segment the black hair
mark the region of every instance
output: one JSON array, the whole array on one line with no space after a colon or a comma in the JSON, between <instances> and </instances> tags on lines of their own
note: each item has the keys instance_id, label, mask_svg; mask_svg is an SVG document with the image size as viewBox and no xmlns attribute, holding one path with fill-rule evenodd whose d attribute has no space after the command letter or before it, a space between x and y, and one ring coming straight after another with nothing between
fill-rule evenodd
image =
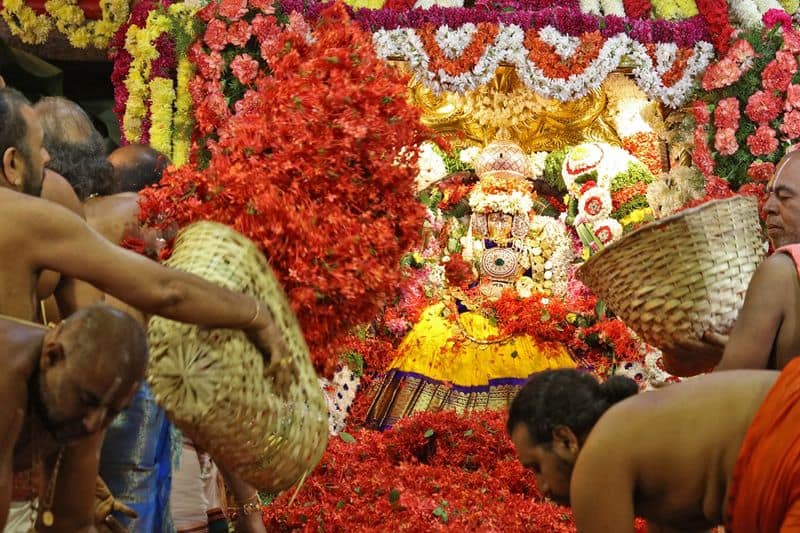
<instances>
[{"instance_id":1,"label":"black hair","mask_svg":"<svg viewBox=\"0 0 800 533\"><path fill-rule=\"evenodd\" d=\"M23 107L32 105L27 98L15 89L7 88L0 88L0 158L10 148L15 148L21 151L26 158L30 158L29 147L26 141L27 129L27 124L21 112Z\"/></svg>"},{"instance_id":2,"label":"black hair","mask_svg":"<svg viewBox=\"0 0 800 533\"><path fill-rule=\"evenodd\" d=\"M601 384L592 374L573 369L549 370L533 375L513 400L509 410L507 429L510 434L519 423L526 425L532 442L545 444L551 442L553 430L558 426L564 426L570 428L580 440L585 439L600 417L614 404L637 393L639 388L635 381L623 376L613 376Z\"/></svg>"}]
</instances>

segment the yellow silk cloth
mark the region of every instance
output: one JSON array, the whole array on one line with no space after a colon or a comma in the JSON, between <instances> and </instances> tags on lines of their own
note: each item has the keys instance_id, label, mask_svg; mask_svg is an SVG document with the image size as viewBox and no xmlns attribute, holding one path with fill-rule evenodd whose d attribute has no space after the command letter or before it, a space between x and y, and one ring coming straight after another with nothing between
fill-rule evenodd
<instances>
[{"instance_id":1,"label":"yellow silk cloth","mask_svg":"<svg viewBox=\"0 0 800 533\"><path fill-rule=\"evenodd\" d=\"M459 412L492 408L496 409L505 408L530 375L543 370L555 368L574 367L575 363L564 346L557 343L542 343L529 336L503 337L496 324L479 313L467 312L456 315L443 302L428 307L398 348L396 357L377 386L376 396L366 418L372 427L388 427L402 417L426 410L454 409Z\"/></svg>"}]
</instances>

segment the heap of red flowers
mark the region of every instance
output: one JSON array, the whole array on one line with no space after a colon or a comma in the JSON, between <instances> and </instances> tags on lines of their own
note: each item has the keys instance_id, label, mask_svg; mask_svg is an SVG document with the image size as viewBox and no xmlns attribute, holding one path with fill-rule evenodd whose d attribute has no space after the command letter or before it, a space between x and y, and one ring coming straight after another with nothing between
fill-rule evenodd
<instances>
[{"instance_id":1,"label":"heap of red flowers","mask_svg":"<svg viewBox=\"0 0 800 533\"><path fill-rule=\"evenodd\" d=\"M239 71L235 64L198 65L198 76L193 82L198 132L217 128L218 139L204 138L198 148L207 148L211 158L204 169L199 160L166 173L159 186L142 194L142 221L155 226L176 222L182 226L197 220L213 220L228 224L254 240L267 255L276 274L288 294L319 369L332 370L339 340L352 325L369 322L400 279L398 262L419 236L425 212L415 197L414 183L418 145L429 136L419 121L419 111L405 103L406 79L376 57L369 35L351 23L344 9L338 5L326 10L313 29L313 39L306 32L280 28L271 15L260 14L246 23L247 3L235 0L211 3L207 9L219 11L215 19L229 25L250 24L261 45L245 37L224 45L223 52L248 62L254 53L260 55L254 80ZM226 104L225 86L208 76L225 75L230 68L246 89L232 111ZM212 55L216 50L193 47L195 55ZM197 100L199 86L207 91L205 100ZM237 55L242 42L248 46Z\"/></svg>"},{"instance_id":2,"label":"heap of red flowers","mask_svg":"<svg viewBox=\"0 0 800 533\"><path fill-rule=\"evenodd\" d=\"M316 471L305 481L292 505L287 505L294 495L290 490L264 509L264 521L270 531L318 531L323 524L326 531L452 530L457 531L574 531L572 516L568 510L545 502L535 489L535 477L520 465L505 430L505 412L487 411L462 417L450 411L436 413L425 413L400 421L394 428L383 433L361 430L332 439Z\"/></svg>"}]
</instances>

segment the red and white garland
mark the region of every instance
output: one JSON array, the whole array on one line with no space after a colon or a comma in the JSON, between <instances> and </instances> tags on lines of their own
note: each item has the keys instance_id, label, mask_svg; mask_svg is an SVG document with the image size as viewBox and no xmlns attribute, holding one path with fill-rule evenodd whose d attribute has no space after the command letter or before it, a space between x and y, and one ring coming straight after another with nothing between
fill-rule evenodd
<instances>
[{"instance_id":1,"label":"red and white garland","mask_svg":"<svg viewBox=\"0 0 800 533\"><path fill-rule=\"evenodd\" d=\"M455 28L449 26L379 30L373 33L373 42L380 58L404 58L416 76L435 92L449 91L463 93L491 81L499 64L510 64L516 68L520 78L527 87L545 97L568 101L582 97L602 85L608 75L615 71L626 57L634 64L634 76L638 86L649 96L673 108L683 105L689 95L694 77L706 68L713 55L713 45L702 40L690 48L682 48L673 43L641 43L622 33L606 38L598 32L585 33L577 37L563 34L551 26L526 31L516 25L485 23L468 23Z\"/></svg>"}]
</instances>

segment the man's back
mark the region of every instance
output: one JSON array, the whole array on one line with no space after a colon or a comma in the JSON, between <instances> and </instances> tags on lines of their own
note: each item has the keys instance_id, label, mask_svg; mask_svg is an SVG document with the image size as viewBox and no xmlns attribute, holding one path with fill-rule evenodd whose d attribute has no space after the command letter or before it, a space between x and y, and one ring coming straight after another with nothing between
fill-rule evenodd
<instances>
[{"instance_id":1,"label":"man's back","mask_svg":"<svg viewBox=\"0 0 800 533\"><path fill-rule=\"evenodd\" d=\"M572 478L571 500L580 526L593 519L585 513L603 505L598 499L605 492L630 493L636 514L656 523L682 530L707 528L722 521L730 480L746 431L779 373L752 371L731 371L706 376L654 392L639 394L612 407L600 419L590 434L575 466Z\"/></svg>"}]
</instances>

